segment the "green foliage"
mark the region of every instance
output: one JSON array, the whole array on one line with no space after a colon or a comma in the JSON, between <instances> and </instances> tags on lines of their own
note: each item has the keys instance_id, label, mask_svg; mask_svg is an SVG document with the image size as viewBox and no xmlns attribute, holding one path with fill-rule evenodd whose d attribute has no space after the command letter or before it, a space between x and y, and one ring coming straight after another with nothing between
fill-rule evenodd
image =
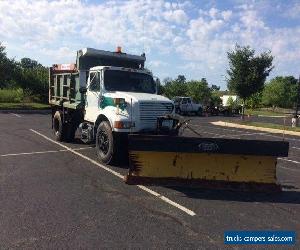
<instances>
[{"instance_id":1,"label":"green foliage","mask_svg":"<svg viewBox=\"0 0 300 250\"><path fill-rule=\"evenodd\" d=\"M211 93L210 89L208 86L208 84L205 78L202 78L201 81L197 81L193 80L187 83L187 96L190 96L195 102L199 102L205 105L207 105L210 103Z\"/></svg>"},{"instance_id":2,"label":"green foliage","mask_svg":"<svg viewBox=\"0 0 300 250\"><path fill-rule=\"evenodd\" d=\"M14 103L18 103L22 101L24 97L24 93L22 89L20 88L16 89L0 89L0 103L10 103L10 102Z\"/></svg>"},{"instance_id":3,"label":"green foliage","mask_svg":"<svg viewBox=\"0 0 300 250\"><path fill-rule=\"evenodd\" d=\"M262 97L263 104L267 106L272 106L273 108L277 107L288 108L292 108L294 105L297 99L297 79L296 79L292 76L285 77L279 76L273 79L268 83L265 86Z\"/></svg>"},{"instance_id":4,"label":"green foliage","mask_svg":"<svg viewBox=\"0 0 300 250\"><path fill-rule=\"evenodd\" d=\"M252 95L247 99L245 104L247 108L253 109L260 108L262 105L262 92L258 92Z\"/></svg>"},{"instance_id":5,"label":"green foliage","mask_svg":"<svg viewBox=\"0 0 300 250\"><path fill-rule=\"evenodd\" d=\"M231 96L227 99L226 107L227 106L232 108L233 107L235 102Z\"/></svg>"},{"instance_id":6,"label":"green foliage","mask_svg":"<svg viewBox=\"0 0 300 250\"><path fill-rule=\"evenodd\" d=\"M214 85L210 88L206 79L202 77L201 81L197 80L186 81L185 76L179 75L175 80L168 78L164 79L164 85L159 86L159 93L164 95L171 99L177 96L187 96L192 97L193 101L201 103L206 105L219 106L222 101L220 97L219 91L220 87L216 85Z\"/></svg>"},{"instance_id":7,"label":"green foliage","mask_svg":"<svg viewBox=\"0 0 300 250\"><path fill-rule=\"evenodd\" d=\"M214 91L211 93L210 102L210 106L215 106L213 107L220 106L222 103L222 99L220 98L220 94L218 90L218 92Z\"/></svg>"},{"instance_id":8,"label":"green foliage","mask_svg":"<svg viewBox=\"0 0 300 250\"><path fill-rule=\"evenodd\" d=\"M41 101L46 103L48 100L48 69L40 64L36 61L29 58L22 58L20 62L16 62L15 60L7 58L4 46L0 42L0 88L4 88L9 89L6 95L9 96L8 92L9 93L15 93L13 89L19 88L23 90L23 98L26 97L30 100L35 101Z\"/></svg>"},{"instance_id":9,"label":"green foliage","mask_svg":"<svg viewBox=\"0 0 300 250\"><path fill-rule=\"evenodd\" d=\"M227 70L229 77L227 80L227 85L229 90L235 93L244 100L245 100L254 94L263 89L264 83L266 78L269 74L272 69L273 69L272 64L273 58L270 51L264 52L257 56L255 56L255 51L248 46L243 47L236 45L235 49L227 53L229 61L229 70Z\"/></svg>"},{"instance_id":10,"label":"green foliage","mask_svg":"<svg viewBox=\"0 0 300 250\"><path fill-rule=\"evenodd\" d=\"M15 87L17 83L16 80L18 74L18 70L16 61L13 59L11 59L7 58L7 55L4 47L0 41L0 88L11 87Z\"/></svg>"},{"instance_id":11,"label":"green foliage","mask_svg":"<svg viewBox=\"0 0 300 250\"><path fill-rule=\"evenodd\" d=\"M164 81L164 93L167 97L171 99L176 96L186 96L187 92L187 85L185 82L185 81L178 80L178 78L175 80L170 79L172 78L166 78Z\"/></svg>"}]
</instances>

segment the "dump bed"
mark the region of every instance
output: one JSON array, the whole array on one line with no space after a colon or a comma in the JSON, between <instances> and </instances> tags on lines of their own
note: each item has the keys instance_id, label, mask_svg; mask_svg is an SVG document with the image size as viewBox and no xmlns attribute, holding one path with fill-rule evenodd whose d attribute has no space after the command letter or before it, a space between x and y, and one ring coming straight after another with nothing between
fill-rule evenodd
<instances>
[{"instance_id":1,"label":"dump bed","mask_svg":"<svg viewBox=\"0 0 300 250\"><path fill-rule=\"evenodd\" d=\"M53 105L62 106L62 105L67 108L78 109L84 107L84 95L79 92L80 85L79 76L79 72L76 68L75 64L57 64L50 67L49 74L49 104Z\"/></svg>"}]
</instances>

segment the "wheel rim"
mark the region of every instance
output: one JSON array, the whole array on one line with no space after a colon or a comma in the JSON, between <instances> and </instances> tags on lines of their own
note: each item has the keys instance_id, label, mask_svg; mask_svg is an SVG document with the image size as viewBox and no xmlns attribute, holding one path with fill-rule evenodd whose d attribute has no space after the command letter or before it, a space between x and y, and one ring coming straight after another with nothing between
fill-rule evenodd
<instances>
[{"instance_id":1,"label":"wheel rim","mask_svg":"<svg viewBox=\"0 0 300 250\"><path fill-rule=\"evenodd\" d=\"M54 129L56 136L59 132L59 123L58 119L54 119Z\"/></svg>"},{"instance_id":2,"label":"wheel rim","mask_svg":"<svg viewBox=\"0 0 300 250\"><path fill-rule=\"evenodd\" d=\"M108 135L105 131L101 130L101 132L100 130L97 138L98 146L98 147L101 153L105 155L108 153L109 149L109 140Z\"/></svg>"}]
</instances>

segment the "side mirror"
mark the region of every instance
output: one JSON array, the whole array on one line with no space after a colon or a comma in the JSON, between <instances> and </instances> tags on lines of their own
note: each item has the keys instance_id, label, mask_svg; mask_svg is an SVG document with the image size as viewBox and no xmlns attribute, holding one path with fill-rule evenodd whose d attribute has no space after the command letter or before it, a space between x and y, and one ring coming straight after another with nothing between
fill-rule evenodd
<instances>
[{"instance_id":1,"label":"side mirror","mask_svg":"<svg viewBox=\"0 0 300 250\"><path fill-rule=\"evenodd\" d=\"M159 78L157 76L153 76L153 79L155 83L156 93L157 95L159 91Z\"/></svg>"},{"instance_id":2,"label":"side mirror","mask_svg":"<svg viewBox=\"0 0 300 250\"><path fill-rule=\"evenodd\" d=\"M87 92L87 88L85 87L81 87L80 86L79 91L81 94L85 94Z\"/></svg>"}]
</instances>

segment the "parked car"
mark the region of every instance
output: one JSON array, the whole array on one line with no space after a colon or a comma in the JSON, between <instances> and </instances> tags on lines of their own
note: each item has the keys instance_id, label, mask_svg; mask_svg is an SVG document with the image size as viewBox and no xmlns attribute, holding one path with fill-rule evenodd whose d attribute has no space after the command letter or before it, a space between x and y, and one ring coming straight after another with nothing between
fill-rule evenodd
<instances>
[{"instance_id":1,"label":"parked car","mask_svg":"<svg viewBox=\"0 0 300 250\"><path fill-rule=\"evenodd\" d=\"M204 105L193 102L192 98L190 97L176 97L173 99L175 106L175 112L182 115L187 114L193 113L200 116L203 114L203 106Z\"/></svg>"}]
</instances>

